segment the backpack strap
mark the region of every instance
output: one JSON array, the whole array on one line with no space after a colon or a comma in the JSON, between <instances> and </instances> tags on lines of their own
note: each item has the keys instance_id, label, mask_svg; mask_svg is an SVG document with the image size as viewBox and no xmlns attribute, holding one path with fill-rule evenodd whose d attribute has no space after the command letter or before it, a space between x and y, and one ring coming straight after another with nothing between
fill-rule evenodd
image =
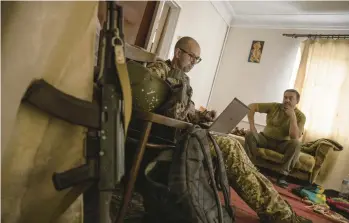
<instances>
[{"instance_id":1,"label":"backpack strap","mask_svg":"<svg viewBox=\"0 0 349 223\"><path fill-rule=\"evenodd\" d=\"M203 155L208 167L208 170L210 181L214 183L210 184L212 185L218 208L218 212L219 222L221 223L225 222L223 220L223 212L222 205L221 205L218 193L218 190L214 175L212 160L212 158L209 150L209 146L208 141L206 145L203 144L203 140L196 133L199 131L205 131L207 135L208 131L206 130L204 130L197 126L194 128L198 128L192 133L192 136L196 137L199 143L200 143L200 147L202 151Z\"/></svg>"},{"instance_id":2,"label":"backpack strap","mask_svg":"<svg viewBox=\"0 0 349 223\"><path fill-rule=\"evenodd\" d=\"M211 140L214 146L215 152L217 156L217 172L218 180L217 180L221 189L222 189L223 194L225 203L225 207L228 213L233 220L234 220L234 213L233 209L230 205L230 198L231 198L230 194L230 190L228 181L227 177L224 163L221 150L220 150L218 145L215 140L209 132L207 131L208 138Z\"/></svg>"},{"instance_id":3,"label":"backpack strap","mask_svg":"<svg viewBox=\"0 0 349 223\"><path fill-rule=\"evenodd\" d=\"M149 173L153 170L155 166L158 161L163 161L172 162L173 151L171 150L168 150L161 152L156 158L147 165L144 172L145 176L146 179L154 185L161 188L165 190L168 190L168 187L162 184L155 181L150 177L149 178Z\"/></svg>"}]
</instances>

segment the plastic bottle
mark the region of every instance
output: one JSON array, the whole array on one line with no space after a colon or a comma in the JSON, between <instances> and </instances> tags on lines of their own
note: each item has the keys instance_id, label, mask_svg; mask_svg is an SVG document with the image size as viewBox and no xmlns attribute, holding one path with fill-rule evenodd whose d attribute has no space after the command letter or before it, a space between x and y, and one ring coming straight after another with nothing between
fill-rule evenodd
<instances>
[{"instance_id":1,"label":"plastic bottle","mask_svg":"<svg viewBox=\"0 0 349 223\"><path fill-rule=\"evenodd\" d=\"M340 192L339 195L339 197L341 197L345 199L349 199L349 175L343 179Z\"/></svg>"}]
</instances>

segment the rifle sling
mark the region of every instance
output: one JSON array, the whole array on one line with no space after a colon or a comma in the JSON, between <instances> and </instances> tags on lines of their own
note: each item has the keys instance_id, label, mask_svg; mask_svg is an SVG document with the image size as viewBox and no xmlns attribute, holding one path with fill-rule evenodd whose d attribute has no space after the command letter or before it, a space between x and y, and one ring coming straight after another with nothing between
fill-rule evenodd
<instances>
[{"instance_id":1,"label":"rifle sling","mask_svg":"<svg viewBox=\"0 0 349 223\"><path fill-rule=\"evenodd\" d=\"M120 83L123 96L124 106L124 124L125 136L126 136L129 124L131 119L132 109L132 96L131 85L128 72L126 63L124 58L123 63L119 63L116 59L115 63Z\"/></svg>"},{"instance_id":2,"label":"rifle sling","mask_svg":"<svg viewBox=\"0 0 349 223\"><path fill-rule=\"evenodd\" d=\"M39 79L34 81L29 87L26 92L22 100L53 116L71 123L73 124L80 125L91 128L100 129L100 109L98 104L76 98L61 91L48 83L44 79Z\"/></svg>"}]
</instances>

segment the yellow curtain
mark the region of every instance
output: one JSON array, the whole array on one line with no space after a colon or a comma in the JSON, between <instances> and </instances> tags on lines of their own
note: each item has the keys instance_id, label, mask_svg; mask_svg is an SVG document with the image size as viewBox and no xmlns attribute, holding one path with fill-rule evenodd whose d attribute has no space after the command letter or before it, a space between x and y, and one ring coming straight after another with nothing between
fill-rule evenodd
<instances>
[{"instance_id":1,"label":"yellow curtain","mask_svg":"<svg viewBox=\"0 0 349 223\"><path fill-rule=\"evenodd\" d=\"M316 182L326 188L339 190L340 188L342 179L349 174L348 162L349 158L349 40L308 40L304 42L302 56L294 87L301 93L301 99L298 107L305 113L306 117L305 132L302 140L307 142L321 138L326 138L334 140L340 143L345 148L340 152L331 152L327 158Z\"/></svg>"}]
</instances>

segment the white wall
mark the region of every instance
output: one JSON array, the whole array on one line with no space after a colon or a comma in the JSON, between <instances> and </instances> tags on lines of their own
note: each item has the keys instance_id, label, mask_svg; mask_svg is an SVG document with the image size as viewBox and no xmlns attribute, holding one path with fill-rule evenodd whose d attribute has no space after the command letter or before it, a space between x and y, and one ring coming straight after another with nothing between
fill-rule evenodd
<instances>
[{"instance_id":1,"label":"white wall","mask_svg":"<svg viewBox=\"0 0 349 223\"><path fill-rule=\"evenodd\" d=\"M291 77L295 67L296 56L301 40L282 36L283 33L334 33L338 34L345 33L349 31L318 31L300 30L270 29L242 28L232 27L230 31L223 55L220 67L215 81L211 97L209 103L209 109L216 109L220 114L235 96L246 104L257 102L281 102L283 93L289 86ZM247 62L251 46L252 40L258 40L265 41L260 64ZM260 114L256 114L256 124L265 125L265 115ZM244 125L240 127L248 127ZM244 121L247 121L246 116Z\"/></svg>"},{"instance_id":2,"label":"white wall","mask_svg":"<svg viewBox=\"0 0 349 223\"><path fill-rule=\"evenodd\" d=\"M197 40L201 47L201 56L203 60L192 69L188 74L191 79L191 85L194 91L193 100L197 107L206 106L215 74L222 48L225 36L228 26L212 4L211 2L185 1L175 1L180 5L181 9L173 41L171 47L170 58L173 58L173 49L179 37L188 36L192 37Z\"/></svg>"}]
</instances>

